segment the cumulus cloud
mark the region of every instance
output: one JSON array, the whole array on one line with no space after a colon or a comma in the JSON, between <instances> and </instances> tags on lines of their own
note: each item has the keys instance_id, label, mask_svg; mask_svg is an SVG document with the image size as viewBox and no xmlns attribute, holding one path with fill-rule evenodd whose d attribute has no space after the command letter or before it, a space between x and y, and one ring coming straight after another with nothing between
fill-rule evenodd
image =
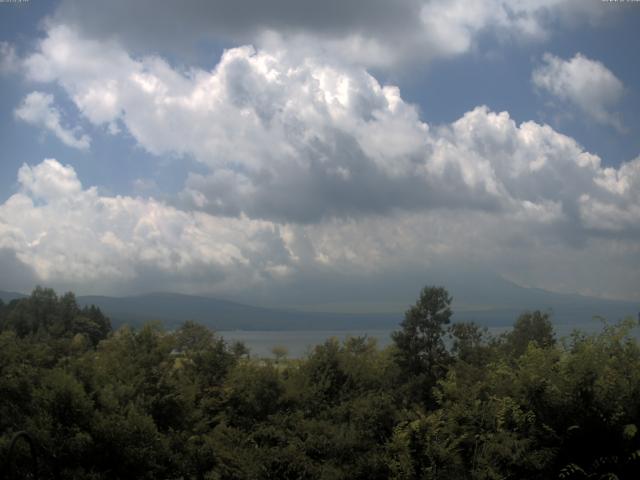
<instances>
[{"instance_id":1,"label":"cumulus cloud","mask_svg":"<svg viewBox=\"0 0 640 480\"><path fill-rule=\"evenodd\" d=\"M382 296L388 275L393 275L396 291L412 292L424 274L471 266L498 271L525 284L543 282L550 288L567 291L586 290L600 294L616 292L633 298L640 273L634 266L640 258L638 242L610 241L596 236L579 250L558 238L552 227L553 216L533 204L508 212L426 210L421 212L398 212L389 215L331 219L307 225L218 216L200 212L185 212L152 198L101 195L95 187L83 187L72 167L51 159L34 166L23 165L18 173L19 191L0 206L0 260L8 259L42 283L79 289L83 292L109 292L123 294L158 289L236 295L266 291L277 293L291 302L309 288L314 288L312 298L327 298L339 283L354 292L378 287ZM638 166L632 166L633 181L626 173L611 179L611 189L636 187ZM599 271L595 278L587 272Z\"/></svg>"},{"instance_id":2,"label":"cumulus cloud","mask_svg":"<svg viewBox=\"0 0 640 480\"><path fill-rule=\"evenodd\" d=\"M547 53L543 57L543 63L534 70L532 76L533 84L540 89L563 101L570 103L598 123L612 126L620 130L624 129L620 117L614 110L624 94L624 84L604 65L598 61L592 60L579 53L569 60L565 60L551 54Z\"/></svg>"},{"instance_id":3,"label":"cumulus cloud","mask_svg":"<svg viewBox=\"0 0 640 480\"><path fill-rule=\"evenodd\" d=\"M69 166L64 166L52 159L45 159L42 163L32 168L24 164L18 172L18 180L23 190L27 192L32 198L41 200L54 202L60 199L74 196L81 192L82 188L81 184L76 175L74 170Z\"/></svg>"},{"instance_id":4,"label":"cumulus cloud","mask_svg":"<svg viewBox=\"0 0 640 480\"><path fill-rule=\"evenodd\" d=\"M463 0L348 0L324 2L281 0L266 2L258 0L239 0L231 4L223 0L182 2L178 13L173 2L144 0L134 3L119 0L108 2L65 0L61 4L55 17L56 21L83 29L85 36L97 36L102 39L116 36L135 50L170 50L191 51L198 41L209 39L237 43L257 43L262 46L277 39L282 43L310 52L344 59L368 66L387 67L466 53L476 44L480 35L489 31L497 34L497 39L545 39L549 34L551 21L575 21L586 18L591 19L604 13L597 0L476 0L471 4ZM145 18L144 29L140 25L139 18Z\"/></svg>"},{"instance_id":5,"label":"cumulus cloud","mask_svg":"<svg viewBox=\"0 0 640 480\"><path fill-rule=\"evenodd\" d=\"M61 112L54 104L54 99L52 95L37 91L34 91L26 96L14 112L17 118L32 125L43 128L51 132L61 141L66 145L70 147L82 150L88 150L90 146L90 138L87 134L78 133L80 129L78 128L69 129L64 127L61 122Z\"/></svg>"},{"instance_id":6,"label":"cumulus cloud","mask_svg":"<svg viewBox=\"0 0 640 480\"><path fill-rule=\"evenodd\" d=\"M184 196L200 208L216 213L235 215L242 211L250 215L309 221L341 211L376 210L415 203L409 195L421 199L418 204L433 196L424 186L421 164L426 146L424 134L428 127L419 120L416 109L401 100L398 88L382 86L362 69L340 69L310 61L292 65L283 56L243 47L227 51L212 71L194 69L184 72L173 69L159 57L132 58L116 45L102 45L92 41L81 41L76 33L66 27L55 27L42 42L38 52L25 59L27 75L37 81L57 81L68 93L82 114L97 125L123 124L143 148L156 155L172 154L192 156L207 167L211 173L190 176ZM387 194L392 200L372 204L369 194L374 189ZM92 62L98 51L102 52L101 62ZM408 183L414 183L416 188L406 189ZM69 52L66 56L57 55L61 51Z\"/></svg>"},{"instance_id":7,"label":"cumulus cloud","mask_svg":"<svg viewBox=\"0 0 640 480\"><path fill-rule=\"evenodd\" d=\"M64 282L105 286L111 289L119 282L125 288L140 282L149 284L150 278L160 276L165 287L179 281L192 282L191 287L198 282L221 288L228 282L236 288L249 285L266 275L287 273L287 257L278 228L272 224L245 218L216 218L205 214L183 212L153 199L123 196L109 197L100 195L95 187L83 188L72 166L48 159L35 166L23 165L18 172L19 191L0 206L0 249L14 251L19 261L31 267L41 281L55 283ZM274 253L278 248L284 253L278 257Z\"/></svg>"},{"instance_id":8,"label":"cumulus cloud","mask_svg":"<svg viewBox=\"0 0 640 480\"><path fill-rule=\"evenodd\" d=\"M362 68L338 66L311 59L292 64L286 55L245 47L226 50L215 69L179 71L157 56L134 58L116 44L101 45L93 41L81 40L73 30L61 26L53 28L34 54L25 59L26 73L34 80L59 82L88 120L98 125L123 125L143 148L156 155L180 155L194 158L204 166L204 172L189 174L182 196L183 205L217 215L246 216L281 222L312 223L328 218L442 208L517 212L525 216L534 211L537 218L571 224L577 237L587 228L609 230L633 228L635 196L621 184L636 181L637 162L625 163L619 170L603 169L600 158L585 151L576 141L534 121L517 125L507 112L495 113L484 107L477 107L452 124L433 128L421 120L415 107L404 102L397 87L382 85ZM622 211L613 222L585 222L586 212L604 212L607 208ZM101 50L101 61L92 61Z\"/></svg>"},{"instance_id":9,"label":"cumulus cloud","mask_svg":"<svg viewBox=\"0 0 640 480\"><path fill-rule=\"evenodd\" d=\"M84 188L73 169L52 160L19 169L20 191L0 206L0 249L7 249L46 282L59 281L92 286L95 291L164 289L225 293L276 285L284 291L303 280L314 279L318 286L354 274L382 278L389 272L423 271L437 264L474 264L499 272L523 283L561 290L634 296L638 281L640 206L640 158L611 169L571 138L535 122L516 123L508 113L477 107L449 125L429 126L393 85L382 85L363 68L311 57L292 57L280 46L271 50L246 46L227 50L212 70L173 67L159 56L135 56L115 41L91 41L69 26L54 25L21 64L29 80L60 85L87 121L116 135L127 134L152 155L194 158L202 168L188 176L180 199L172 206L152 198L103 196L95 187ZM600 272L598 278L587 278L592 271Z\"/></svg>"}]
</instances>

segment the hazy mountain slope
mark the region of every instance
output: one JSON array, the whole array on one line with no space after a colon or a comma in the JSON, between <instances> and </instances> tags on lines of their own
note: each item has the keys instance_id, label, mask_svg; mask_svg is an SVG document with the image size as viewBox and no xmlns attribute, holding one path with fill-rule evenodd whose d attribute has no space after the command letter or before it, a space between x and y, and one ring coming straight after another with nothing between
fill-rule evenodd
<instances>
[{"instance_id":1,"label":"hazy mountain slope","mask_svg":"<svg viewBox=\"0 0 640 480\"><path fill-rule=\"evenodd\" d=\"M24 294L13 292L0 291L0 300L1 300L5 303L7 303L15 299L24 298L25 296Z\"/></svg>"},{"instance_id":2,"label":"hazy mountain slope","mask_svg":"<svg viewBox=\"0 0 640 480\"><path fill-rule=\"evenodd\" d=\"M403 318L403 311L392 314L345 314L276 310L251 306L228 301L196 296L162 293L146 295L120 298L95 296L79 297L81 304L96 304L109 315L115 324L126 323L139 323L151 320L159 320L171 327L177 325L186 320L194 320L219 330L239 329L252 330L315 330L395 328ZM551 311L555 324L578 324L591 322L594 316L602 316L613 322L628 315L636 316L640 306L631 302L612 301L574 295L562 295L535 289L515 288L520 297L515 301L500 304L497 298L485 297L488 302L479 308L454 308L454 321L474 321L488 326L511 325L521 312L527 310L538 309Z\"/></svg>"},{"instance_id":3,"label":"hazy mountain slope","mask_svg":"<svg viewBox=\"0 0 640 480\"><path fill-rule=\"evenodd\" d=\"M470 271L461 272L451 271L441 271L432 279L427 279L424 283L445 286L453 297L454 318L458 320L474 320L482 324L494 326L511 325L522 311L538 309L551 312L554 322L558 324L578 324L591 322L594 316L603 316L612 322L629 315L636 317L640 309L640 302L617 301L579 295L550 292L542 289L522 287L497 275Z\"/></svg>"},{"instance_id":4,"label":"hazy mountain slope","mask_svg":"<svg viewBox=\"0 0 640 480\"><path fill-rule=\"evenodd\" d=\"M112 320L115 325L123 323L140 323L152 320L159 320L169 327L174 327L187 320L193 320L219 330L243 329L252 330L281 330L292 329L303 330L307 329L316 330L351 328L386 328L397 324L399 320L396 315L356 315L281 311L251 306L228 301L204 297L167 293L156 293L129 297L82 296L77 299L84 305L93 304L99 306Z\"/></svg>"},{"instance_id":5,"label":"hazy mountain slope","mask_svg":"<svg viewBox=\"0 0 640 480\"><path fill-rule=\"evenodd\" d=\"M193 320L219 330L295 330L382 329L395 328L403 318L404 308L394 313L376 314L356 314L309 312L263 308L230 301L204 297L170 293L155 293L128 297L79 296L78 300L81 305L97 304L111 319L114 327L124 323L141 324L148 321L159 320L170 329L187 320ZM550 311L554 322L558 324L580 325L591 322L594 316L602 316L613 322L629 315L637 317L640 307L640 303L608 300L576 295L565 295L532 288L524 288L500 278L480 279L457 279L453 277L443 281L454 297L454 321L474 321L487 326L511 325L522 311L537 309ZM19 293L0 291L0 298L4 303L25 295Z\"/></svg>"}]
</instances>

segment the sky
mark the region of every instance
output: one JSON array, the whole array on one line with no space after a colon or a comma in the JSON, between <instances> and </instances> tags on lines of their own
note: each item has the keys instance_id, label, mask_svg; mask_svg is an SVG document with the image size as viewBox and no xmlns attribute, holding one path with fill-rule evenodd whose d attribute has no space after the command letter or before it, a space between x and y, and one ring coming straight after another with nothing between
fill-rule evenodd
<instances>
[{"instance_id":1,"label":"sky","mask_svg":"<svg viewBox=\"0 0 640 480\"><path fill-rule=\"evenodd\" d=\"M424 284L450 284L467 291L510 282L520 286L613 299L640 300L640 139L640 2L587 0L335 0L139 1L23 0L0 4L0 290L27 291L39 284L83 294L125 295L163 291L208 295L267 305L379 310L411 300Z\"/></svg>"}]
</instances>

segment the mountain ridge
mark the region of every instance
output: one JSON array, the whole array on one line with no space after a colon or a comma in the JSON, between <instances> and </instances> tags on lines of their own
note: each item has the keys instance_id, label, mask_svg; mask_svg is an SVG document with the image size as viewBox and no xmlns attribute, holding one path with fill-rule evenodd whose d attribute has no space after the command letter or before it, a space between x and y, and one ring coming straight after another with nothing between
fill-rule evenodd
<instances>
[{"instance_id":1,"label":"mountain ridge","mask_svg":"<svg viewBox=\"0 0 640 480\"><path fill-rule=\"evenodd\" d=\"M216 330L310 330L389 329L397 327L402 320L404 311L393 313L342 313L271 308L255 306L224 299L171 292L151 292L143 294L119 297L103 295L81 295L76 297L80 306L95 305L110 317L115 327L124 324L140 325L149 321L159 321L168 328L175 328L186 320L193 320ZM505 281L510 286L511 294L501 305L496 305L497 293L484 289L485 300L491 302L494 306L478 306L476 297L476 308L465 309L462 302L456 307L454 291L453 321L473 321L486 326L509 326L524 311L538 309L551 312L554 323L579 325L591 322L595 316L602 316L613 322L627 315L636 316L640 308L640 302L634 302L604 299L576 294L565 294L524 287ZM6 302L27 296L21 293L0 291L0 299Z\"/></svg>"}]
</instances>

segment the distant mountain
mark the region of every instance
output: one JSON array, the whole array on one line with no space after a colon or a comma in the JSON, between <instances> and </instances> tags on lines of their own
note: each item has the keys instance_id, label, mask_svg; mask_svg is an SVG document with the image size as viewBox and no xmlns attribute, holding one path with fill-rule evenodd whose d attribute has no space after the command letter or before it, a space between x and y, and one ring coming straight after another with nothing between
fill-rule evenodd
<instances>
[{"instance_id":1,"label":"distant mountain","mask_svg":"<svg viewBox=\"0 0 640 480\"><path fill-rule=\"evenodd\" d=\"M613 323L627 316L637 317L640 311L640 302L611 300L574 294L562 294L535 288L525 288L503 279L496 282L478 282L479 288L471 290L467 285L466 290L453 288L449 291L453 292L455 319L468 321L472 320L487 326L511 325L522 312L528 310L549 311L555 324L576 325L592 322L595 317L602 317Z\"/></svg>"},{"instance_id":2,"label":"distant mountain","mask_svg":"<svg viewBox=\"0 0 640 480\"><path fill-rule=\"evenodd\" d=\"M575 294L561 294L537 288L523 287L500 276L483 272L440 272L436 284L445 286L452 295L454 300L453 310L459 315L474 315L482 317L494 314L502 315L506 312L518 314L525 310L551 310L556 323L577 323L590 321L593 316L603 316L613 321L628 315L636 316L640 310L640 301L633 302L604 299Z\"/></svg>"},{"instance_id":3,"label":"distant mountain","mask_svg":"<svg viewBox=\"0 0 640 480\"><path fill-rule=\"evenodd\" d=\"M159 320L169 328L173 328L188 320L192 320L218 330L310 330L390 328L398 324L400 318L395 315L367 315L302 312L270 309L246 305L229 301L205 297L168 293L155 293L128 297L84 296L77 297L81 305L96 305L111 318L114 325L125 324L140 324L148 321Z\"/></svg>"},{"instance_id":4,"label":"distant mountain","mask_svg":"<svg viewBox=\"0 0 640 480\"><path fill-rule=\"evenodd\" d=\"M172 328L187 320L193 320L218 330L325 330L380 329L397 328L403 317L403 312L380 314L346 314L279 310L257 307L213 298L167 293L155 293L145 295L126 297L85 296L77 298L82 305L95 304L111 317L115 325L125 323L139 324L147 321L158 320ZM628 315L636 316L640 308L638 303L606 300L576 295L563 295L536 289L529 289L516 286L517 298L499 305L496 301L490 306L479 308L454 308L454 321L475 321L480 324L490 326L510 326L523 311L538 309L550 311L554 322L558 324L577 325L591 322L594 316L601 316L611 321L616 321Z\"/></svg>"},{"instance_id":5,"label":"distant mountain","mask_svg":"<svg viewBox=\"0 0 640 480\"><path fill-rule=\"evenodd\" d=\"M20 293L14 292L10 292L0 291L0 298L4 303L8 303L13 300L23 298L27 296L25 295Z\"/></svg>"},{"instance_id":6,"label":"distant mountain","mask_svg":"<svg viewBox=\"0 0 640 480\"><path fill-rule=\"evenodd\" d=\"M218 330L365 330L397 328L403 317L404 311L381 314L358 314L311 312L257 307L235 302L206 297L169 293L153 293L142 295L123 297L95 296L78 296L79 305L95 305L101 308L111 319L114 326L125 324L139 325L149 321L160 321L168 328L174 328L189 319ZM454 298L454 321L474 321L485 326L510 326L523 311L538 309L551 312L554 323L578 326L593 322L593 316L601 316L613 322L630 315L636 318L640 309L640 302L606 300L578 295L559 294L538 289L521 287L505 280L494 281L478 282L479 288L470 288L468 282L457 284L454 280L447 283ZM5 302L25 296L18 293L0 291L0 298Z\"/></svg>"}]
</instances>

